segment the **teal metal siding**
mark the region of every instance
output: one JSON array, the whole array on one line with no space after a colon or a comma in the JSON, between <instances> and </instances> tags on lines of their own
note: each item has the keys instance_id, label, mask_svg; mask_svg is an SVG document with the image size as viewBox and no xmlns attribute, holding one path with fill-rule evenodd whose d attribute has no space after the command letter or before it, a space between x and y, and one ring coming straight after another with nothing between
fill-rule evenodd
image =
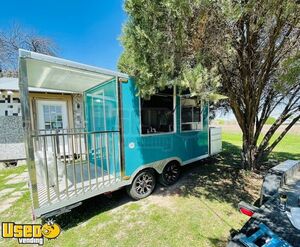
<instances>
[{"instance_id":1,"label":"teal metal siding","mask_svg":"<svg viewBox=\"0 0 300 247\"><path fill-rule=\"evenodd\" d=\"M136 96L137 92L133 80L131 79L126 83L122 83L123 117L125 160L125 174L129 176L133 174L140 166L153 162L172 157L179 157L183 162L208 154L208 105L206 104L203 111L203 130L201 131L181 132L180 123L180 97L176 96L176 133L145 135L140 135L140 110L139 97Z\"/></svg>"}]
</instances>

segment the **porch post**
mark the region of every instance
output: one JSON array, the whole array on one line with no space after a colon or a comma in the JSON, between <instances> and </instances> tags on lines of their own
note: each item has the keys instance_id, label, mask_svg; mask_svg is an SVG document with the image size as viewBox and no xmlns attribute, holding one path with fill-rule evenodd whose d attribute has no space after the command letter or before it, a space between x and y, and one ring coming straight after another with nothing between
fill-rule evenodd
<instances>
[{"instance_id":1,"label":"porch post","mask_svg":"<svg viewBox=\"0 0 300 247\"><path fill-rule=\"evenodd\" d=\"M29 174L30 182L29 186L31 187L31 195L33 203L33 208L35 209L39 207L37 187L36 172L35 162L34 155L34 151L32 135L32 131L29 94L28 87L28 78L25 57L26 59L27 55L24 51L19 51L19 79L20 99L21 103L22 115L24 135L25 149L26 153L28 170Z\"/></svg>"},{"instance_id":2,"label":"porch post","mask_svg":"<svg viewBox=\"0 0 300 247\"><path fill-rule=\"evenodd\" d=\"M123 113L122 94L122 80L118 77L116 77L117 88L118 102L118 112L119 122L120 148L120 154L121 178L124 179L126 175L125 172L125 154L124 150L125 146L124 142L124 138L123 119Z\"/></svg>"}]
</instances>

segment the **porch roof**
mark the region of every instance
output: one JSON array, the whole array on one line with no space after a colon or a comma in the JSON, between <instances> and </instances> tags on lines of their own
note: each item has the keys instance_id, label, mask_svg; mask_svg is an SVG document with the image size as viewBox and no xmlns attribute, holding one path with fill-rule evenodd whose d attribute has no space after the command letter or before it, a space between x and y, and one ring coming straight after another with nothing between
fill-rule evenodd
<instances>
[{"instance_id":1,"label":"porch roof","mask_svg":"<svg viewBox=\"0 0 300 247\"><path fill-rule=\"evenodd\" d=\"M63 91L77 93L82 93L87 90L112 79L119 77L126 79L128 79L128 75L123 73L113 71L83 64L55 57L19 49L20 67L20 71L26 71L27 77L28 87L35 88L39 88ZM25 78L21 78L23 81Z\"/></svg>"},{"instance_id":2,"label":"porch roof","mask_svg":"<svg viewBox=\"0 0 300 247\"><path fill-rule=\"evenodd\" d=\"M3 91L19 91L19 89L18 78L6 77L0 77L0 93ZM40 88L30 87L28 88L29 92L33 92L50 93L55 93L59 94L64 93L72 93L74 92L58 90L48 89Z\"/></svg>"}]
</instances>

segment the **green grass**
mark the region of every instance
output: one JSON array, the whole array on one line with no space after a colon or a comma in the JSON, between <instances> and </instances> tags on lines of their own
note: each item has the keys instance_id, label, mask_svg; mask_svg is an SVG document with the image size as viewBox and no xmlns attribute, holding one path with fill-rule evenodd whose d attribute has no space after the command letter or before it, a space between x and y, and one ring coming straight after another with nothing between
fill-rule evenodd
<instances>
[{"instance_id":1,"label":"green grass","mask_svg":"<svg viewBox=\"0 0 300 247\"><path fill-rule=\"evenodd\" d=\"M225 124L225 120L221 119L217 119L219 120L215 120L218 125L224 125Z\"/></svg>"},{"instance_id":2,"label":"green grass","mask_svg":"<svg viewBox=\"0 0 300 247\"><path fill-rule=\"evenodd\" d=\"M271 124L275 123L276 119L277 118L272 117L268 117L267 121L266 122L267 125L271 125Z\"/></svg>"},{"instance_id":3,"label":"green grass","mask_svg":"<svg viewBox=\"0 0 300 247\"><path fill-rule=\"evenodd\" d=\"M61 226L63 230L60 236L54 240L46 240L45 246L225 246L231 228L239 229L247 219L237 211L237 205L239 201L243 200L251 203L258 199L262 176L249 172L244 172L239 169L241 136L239 133L225 133L223 135L223 153L214 159L200 162L184 167L182 177L178 183L170 187L157 186L154 194L146 199L136 202L129 199L124 190L113 192L112 197L100 196L88 200L71 212L58 217L57 221ZM0 214L1 221L14 221L18 223L31 223L31 206L29 192L23 195L11 208ZM291 158L300 158L297 146L300 142L300 136L287 135L283 142L278 146L272 155L280 160ZM20 173L24 171L24 166L0 171L0 189L6 188L5 181L7 181L6 177L13 173ZM0 245L7 246L18 246L15 239L9 241L1 239Z\"/></svg>"},{"instance_id":4,"label":"green grass","mask_svg":"<svg viewBox=\"0 0 300 247\"><path fill-rule=\"evenodd\" d=\"M300 160L300 153L299 149L300 141L300 135L294 134L287 134L283 139L275 148L269 158L277 160L281 162L287 159L291 159ZM235 146L240 147L241 145L242 135L241 133L223 132L222 135L223 142L235 145ZM278 137L278 134L275 134L271 140L271 142L276 138ZM258 139L261 140L262 138Z\"/></svg>"}]
</instances>

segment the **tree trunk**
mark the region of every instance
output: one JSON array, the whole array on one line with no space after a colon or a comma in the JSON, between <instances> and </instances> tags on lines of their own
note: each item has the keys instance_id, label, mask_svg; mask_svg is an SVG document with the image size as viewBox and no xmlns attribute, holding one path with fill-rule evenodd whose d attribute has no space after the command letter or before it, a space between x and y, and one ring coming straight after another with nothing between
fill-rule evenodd
<instances>
[{"instance_id":1,"label":"tree trunk","mask_svg":"<svg viewBox=\"0 0 300 247\"><path fill-rule=\"evenodd\" d=\"M242 157L242 161L243 169L249 170L253 170L256 169L258 164L260 155L259 156L257 152L258 150L256 144L255 138L247 133L243 133L243 138Z\"/></svg>"},{"instance_id":2,"label":"tree trunk","mask_svg":"<svg viewBox=\"0 0 300 247\"><path fill-rule=\"evenodd\" d=\"M242 161L243 169L248 170L252 170L259 169L261 164L268 155L270 153L265 151L267 150L261 150L257 147L256 143L255 138L247 138L243 133L243 143L242 152L241 157L242 155Z\"/></svg>"},{"instance_id":3,"label":"tree trunk","mask_svg":"<svg viewBox=\"0 0 300 247\"><path fill-rule=\"evenodd\" d=\"M243 169L250 170L254 170L256 166L256 147L252 145L246 144L243 145L242 156L242 161Z\"/></svg>"}]
</instances>

